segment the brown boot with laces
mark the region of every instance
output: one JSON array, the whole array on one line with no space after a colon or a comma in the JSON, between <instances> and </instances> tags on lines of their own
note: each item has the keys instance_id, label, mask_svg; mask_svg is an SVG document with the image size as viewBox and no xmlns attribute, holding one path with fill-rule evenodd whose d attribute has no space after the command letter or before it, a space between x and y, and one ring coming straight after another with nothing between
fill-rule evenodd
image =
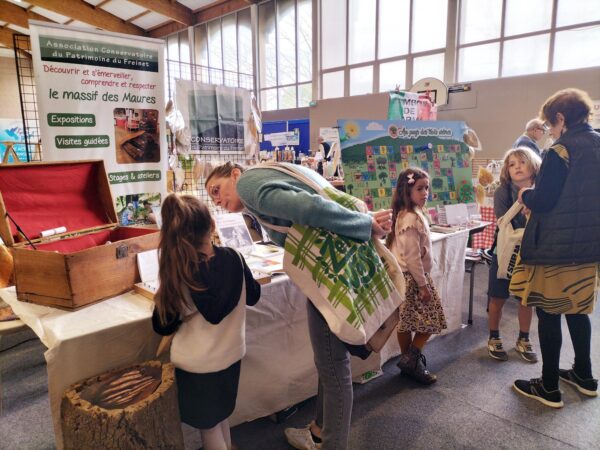
<instances>
[{"instance_id":1,"label":"brown boot with laces","mask_svg":"<svg viewBox=\"0 0 600 450\"><path fill-rule=\"evenodd\" d=\"M411 345L407 353L400 356L400 360L397 365L401 368L403 376L407 376L424 385L431 385L437 381L437 377L426 369L426 357L419 349Z\"/></svg>"}]
</instances>

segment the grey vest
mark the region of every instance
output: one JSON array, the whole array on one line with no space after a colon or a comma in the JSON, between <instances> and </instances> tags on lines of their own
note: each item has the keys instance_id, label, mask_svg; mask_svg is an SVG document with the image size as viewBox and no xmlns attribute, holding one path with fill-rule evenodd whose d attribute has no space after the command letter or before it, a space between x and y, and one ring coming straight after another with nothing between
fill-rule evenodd
<instances>
[{"instance_id":1,"label":"grey vest","mask_svg":"<svg viewBox=\"0 0 600 450\"><path fill-rule=\"evenodd\" d=\"M587 123L571 128L554 144L565 146L569 155L568 174L557 203L551 211L543 213L532 213L525 230L520 252L523 263L530 265L576 264L600 262L600 134L593 131Z\"/></svg>"}]
</instances>

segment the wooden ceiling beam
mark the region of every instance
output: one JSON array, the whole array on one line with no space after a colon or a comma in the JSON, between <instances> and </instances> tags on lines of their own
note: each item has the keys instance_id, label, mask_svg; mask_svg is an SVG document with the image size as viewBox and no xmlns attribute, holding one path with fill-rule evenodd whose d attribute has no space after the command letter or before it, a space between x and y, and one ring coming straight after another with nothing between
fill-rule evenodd
<instances>
[{"instance_id":1,"label":"wooden ceiling beam","mask_svg":"<svg viewBox=\"0 0 600 450\"><path fill-rule=\"evenodd\" d=\"M196 23L203 23L217 18L247 7L253 2L246 0L227 0L227 1L215 3L196 12Z\"/></svg>"},{"instance_id":2,"label":"wooden ceiling beam","mask_svg":"<svg viewBox=\"0 0 600 450\"><path fill-rule=\"evenodd\" d=\"M11 49L14 48L13 41L13 34L16 33L15 31L6 27L0 27L0 44L1 44Z\"/></svg>"},{"instance_id":3,"label":"wooden ceiling beam","mask_svg":"<svg viewBox=\"0 0 600 450\"><path fill-rule=\"evenodd\" d=\"M155 38L163 38L169 35L179 31L185 30L186 26L182 24L175 22L170 22L159 26L149 31L148 32L148 36Z\"/></svg>"},{"instance_id":4,"label":"wooden ceiling beam","mask_svg":"<svg viewBox=\"0 0 600 450\"><path fill-rule=\"evenodd\" d=\"M175 1L167 0L127 0L133 3L170 18L183 25L190 26L195 23L195 16L191 9L188 8L184 5Z\"/></svg>"},{"instance_id":5,"label":"wooden ceiling beam","mask_svg":"<svg viewBox=\"0 0 600 450\"><path fill-rule=\"evenodd\" d=\"M28 19L43 21L54 22L49 19L39 14L27 10L5 0L0 0L0 20L24 28L28 28Z\"/></svg>"},{"instance_id":6,"label":"wooden ceiling beam","mask_svg":"<svg viewBox=\"0 0 600 450\"><path fill-rule=\"evenodd\" d=\"M146 36L146 32L141 28L127 22L103 10L81 0L27 0L28 3L43 8L84 23L109 31L142 36Z\"/></svg>"},{"instance_id":7,"label":"wooden ceiling beam","mask_svg":"<svg viewBox=\"0 0 600 450\"><path fill-rule=\"evenodd\" d=\"M248 0L226 0L224 1L219 1L199 10L194 13L195 17L193 25L206 22L231 13L249 6L254 1ZM172 22L156 27L148 32L149 36L157 38L161 38L185 29L186 27L179 23Z\"/></svg>"}]
</instances>

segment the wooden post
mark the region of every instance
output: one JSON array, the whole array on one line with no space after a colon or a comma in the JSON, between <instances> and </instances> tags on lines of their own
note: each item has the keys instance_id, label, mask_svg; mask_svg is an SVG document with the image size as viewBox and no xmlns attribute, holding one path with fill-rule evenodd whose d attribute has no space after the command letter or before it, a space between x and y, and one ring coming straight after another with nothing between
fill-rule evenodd
<instances>
[{"instance_id":1,"label":"wooden post","mask_svg":"<svg viewBox=\"0 0 600 450\"><path fill-rule=\"evenodd\" d=\"M150 361L129 368L114 370L76 384L66 391L62 398L61 409L61 423L65 449L129 449L152 448L179 449L184 447L178 405L174 366L170 363L164 365L157 361Z\"/></svg>"}]
</instances>

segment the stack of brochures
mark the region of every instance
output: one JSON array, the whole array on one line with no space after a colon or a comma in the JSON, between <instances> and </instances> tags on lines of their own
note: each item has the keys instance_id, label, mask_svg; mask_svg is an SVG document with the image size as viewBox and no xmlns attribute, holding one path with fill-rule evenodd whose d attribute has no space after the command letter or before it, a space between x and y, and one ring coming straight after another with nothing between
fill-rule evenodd
<instances>
[{"instance_id":1,"label":"stack of brochures","mask_svg":"<svg viewBox=\"0 0 600 450\"><path fill-rule=\"evenodd\" d=\"M283 273L283 256L284 252L282 248L276 246L271 244L256 244L248 255L245 255L245 259L248 266L252 271L264 273L271 275L277 273Z\"/></svg>"}]
</instances>

